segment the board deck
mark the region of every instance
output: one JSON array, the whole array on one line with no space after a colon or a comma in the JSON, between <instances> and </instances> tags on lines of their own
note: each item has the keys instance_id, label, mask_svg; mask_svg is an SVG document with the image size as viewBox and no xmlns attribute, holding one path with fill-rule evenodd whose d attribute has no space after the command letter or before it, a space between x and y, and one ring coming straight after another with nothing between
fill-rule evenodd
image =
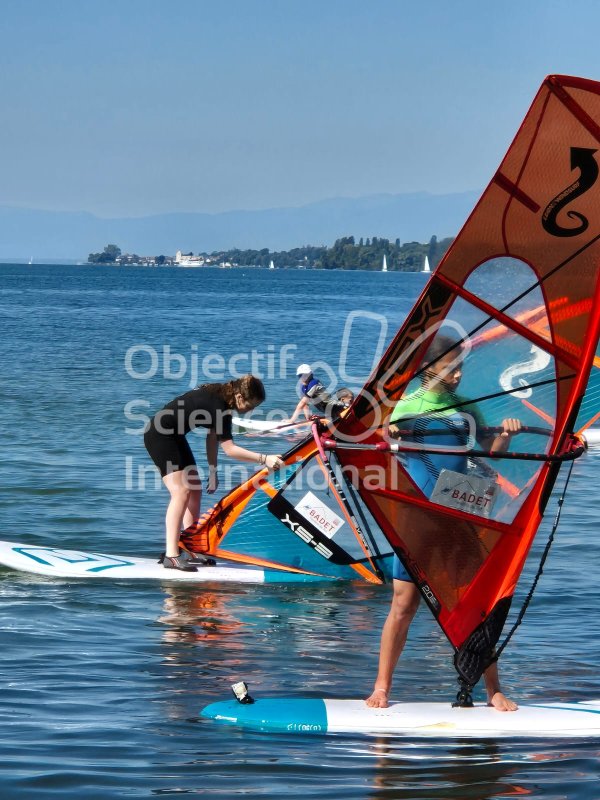
<instances>
[{"instance_id":1,"label":"board deck","mask_svg":"<svg viewBox=\"0 0 600 800\"><path fill-rule=\"evenodd\" d=\"M587 442L589 447L596 447L600 446L600 428L592 427L586 430L585 430L583 434Z\"/></svg>"},{"instance_id":2,"label":"board deck","mask_svg":"<svg viewBox=\"0 0 600 800\"><path fill-rule=\"evenodd\" d=\"M0 566L23 572L59 578L75 578L92 579L103 578L117 580L153 580L198 583L208 582L269 584L329 582L341 579L333 576L314 572L290 571L284 568L251 565L216 557L216 566L198 565L196 572L186 572L165 568L155 559L133 557L4 541L0 541Z\"/></svg>"},{"instance_id":3,"label":"board deck","mask_svg":"<svg viewBox=\"0 0 600 800\"><path fill-rule=\"evenodd\" d=\"M277 436L297 437L305 435L310 431L311 421L303 420L290 425L280 420L262 420L258 419L235 417L232 418L232 424L241 431L248 434L259 434Z\"/></svg>"},{"instance_id":4,"label":"board deck","mask_svg":"<svg viewBox=\"0 0 600 800\"><path fill-rule=\"evenodd\" d=\"M240 565L233 566L218 561L216 566L199 566L197 572L188 572L166 569L154 559L118 556L11 542L0 541L0 565L24 572L60 578L66 577L92 579L104 578L130 580L148 579L194 583L210 581L221 582L252 583L263 583L269 580L264 569Z\"/></svg>"},{"instance_id":5,"label":"board deck","mask_svg":"<svg viewBox=\"0 0 600 800\"><path fill-rule=\"evenodd\" d=\"M368 708L363 700L280 698L276 699L260 699L251 704L242 704L234 699L214 703L202 709L201 716L222 723L271 732L393 734L416 738L426 737L465 738L488 736L492 738L519 737L553 738L600 737L600 700L575 703L537 703L523 704L515 712L501 712L480 703L471 708L452 708L450 703L433 702L423 703L406 703L394 702L386 709Z\"/></svg>"}]
</instances>

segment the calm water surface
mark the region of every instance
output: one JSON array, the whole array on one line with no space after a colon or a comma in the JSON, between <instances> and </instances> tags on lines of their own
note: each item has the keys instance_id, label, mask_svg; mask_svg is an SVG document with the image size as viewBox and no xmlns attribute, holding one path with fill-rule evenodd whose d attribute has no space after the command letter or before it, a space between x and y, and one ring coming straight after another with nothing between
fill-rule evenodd
<instances>
[{"instance_id":1,"label":"calm water surface","mask_svg":"<svg viewBox=\"0 0 600 800\"><path fill-rule=\"evenodd\" d=\"M201 706L228 695L230 682L245 678L255 696L363 696L370 690L376 666L379 635L389 604L389 588L358 585L172 587L156 584L55 581L1 570L0 575L2 662L0 794L1 798L102 798L180 796L279 798L288 793L320 798L594 798L600 797L599 741L417 742L393 737L270 735L241 731L198 719ZM421 275L230 270L199 271L1 265L0 270L2 441L0 504L3 539L145 556L160 552L165 493L155 487L139 435L126 431L139 426L139 414L156 410L193 382L194 358L219 378L219 357L245 371L254 350L267 372L268 408L291 411L295 404L293 368L297 362L323 360L345 373L342 383L356 386L369 370L380 345L390 339L423 285ZM599 698L600 514L597 492L600 451L578 461L558 537L527 618L503 657L501 669L506 691L519 701ZM425 610L419 612L395 680L397 699L450 699L455 689L450 649ZM282 445L263 439L259 448L276 452ZM534 569L530 566L518 595L522 597ZM549 529L549 521L540 534L537 555ZM201 436L192 443L201 457ZM279 349L289 344L287 361Z\"/></svg>"}]
</instances>

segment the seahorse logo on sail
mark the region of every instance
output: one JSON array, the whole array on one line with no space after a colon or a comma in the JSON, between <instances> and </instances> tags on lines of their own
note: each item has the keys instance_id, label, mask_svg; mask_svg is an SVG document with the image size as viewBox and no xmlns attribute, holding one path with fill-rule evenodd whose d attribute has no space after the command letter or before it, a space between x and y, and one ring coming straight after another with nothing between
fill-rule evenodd
<instances>
[{"instance_id":1,"label":"seahorse logo on sail","mask_svg":"<svg viewBox=\"0 0 600 800\"><path fill-rule=\"evenodd\" d=\"M522 376L541 371L545 369L550 363L551 359L551 355L535 345L531 345L531 359L524 361L512 365L503 371L499 378L499 382L503 390L515 397L524 399L531 397L533 391L527 379ZM517 390L517 386L523 387Z\"/></svg>"},{"instance_id":2,"label":"seahorse logo on sail","mask_svg":"<svg viewBox=\"0 0 600 800\"><path fill-rule=\"evenodd\" d=\"M595 184L599 173L599 168L594 156L596 149L571 147L571 170L580 169L579 178L559 193L546 207L542 215L542 226L549 234L559 237L569 237L576 236L584 232L590 226L587 218L579 212L572 210L566 211L566 216L572 220L578 220L579 224L572 227L565 227L558 224L557 217L573 200L585 193Z\"/></svg>"}]
</instances>

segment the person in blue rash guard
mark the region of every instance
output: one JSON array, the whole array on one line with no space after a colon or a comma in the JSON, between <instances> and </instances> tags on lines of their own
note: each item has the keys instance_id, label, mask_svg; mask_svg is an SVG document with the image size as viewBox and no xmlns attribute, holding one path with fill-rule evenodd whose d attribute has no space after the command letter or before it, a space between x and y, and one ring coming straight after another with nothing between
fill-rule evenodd
<instances>
[{"instance_id":1,"label":"person in blue rash guard","mask_svg":"<svg viewBox=\"0 0 600 800\"><path fill-rule=\"evenodd\" d=\"M412 441L423 441L428 427L441 427L448 431L435 437L436 444L461 445L465 443L465 419L457 407L467 399L455 394L462 376L462 361L461 346L446 336L440 335L433 342L425 355L422 385L416 392L399 401L390 417L389 434L396 437L407 425L411 426ZM372 693L365 701L369 707L387 707L394 670L405 645L409 628L418 608L420 596L417 588L398 557L394 555L393 576L393 596L390 610L382 631L378 672ZM406 453L406 468L414 482L429 498L442 468L464 473L467 465L467 455L457 455L424 453L417 451ZM514 711L518 706L501 692L497 663L492 663L483 674L489 704L500 711ZM497 435L477 437L482 447L493 452L507 451L512 436L518 433L521 427L520 420L506 419L502 423L503 431ZM466 410L475 423L476 429L483 426L482 416L475 404L469 403ZM403 417L410 422L402 423Z\"/></svg>"},{"instance_id":2,"label":"person in blue rash guard","mask_svg":"<svg viewBox=\"0 0 600 800\"><path fill-rule=\"evenodd\" d=\"M306 420L310 419L310 410L311 406L321 414L325 414L336 417L349 406L353 398L352 391L344 388L337 391L334 397L330 396L321 382L315 378L311 366L305 363L298 366L296 374L300 381L301 398L292 415L286 423L294 423L302 413Z\"/></svg>"}]
</instances>

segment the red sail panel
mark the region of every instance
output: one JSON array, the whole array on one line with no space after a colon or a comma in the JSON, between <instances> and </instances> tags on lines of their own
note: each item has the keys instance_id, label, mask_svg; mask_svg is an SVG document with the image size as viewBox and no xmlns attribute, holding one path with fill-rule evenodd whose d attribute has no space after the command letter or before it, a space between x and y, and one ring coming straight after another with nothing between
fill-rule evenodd
<instances>
[{"instance_id":1,"label":"red sail panel","mask_svg":"<svg viewBox=\"0 0 600 800\"><path fill-rule=\"evenodd\" d=\"M600 83L552 75L545 80L500 167L374 373L356 399L348 415L337 423L335 439L375 446L386 440L389 422L422 390L425 354L436 337L461 342L465 358L459 398L432 416L470 418L470 450L488 449L492 430L498 431L506 418L517 418L529 431L514 437L510 449L537 460L463 456L460 464L435 446L435 436L402 446L421 450L420 456L344 448L337 453L346 470L351 471L363 500L410 571L457 654L457 668L464 679L474 682L489 662L506 617L513 593L558 472L558 464L548 459L562 453L573 431L597 348L600 329Z\"/></svg>"}]
</instances>

